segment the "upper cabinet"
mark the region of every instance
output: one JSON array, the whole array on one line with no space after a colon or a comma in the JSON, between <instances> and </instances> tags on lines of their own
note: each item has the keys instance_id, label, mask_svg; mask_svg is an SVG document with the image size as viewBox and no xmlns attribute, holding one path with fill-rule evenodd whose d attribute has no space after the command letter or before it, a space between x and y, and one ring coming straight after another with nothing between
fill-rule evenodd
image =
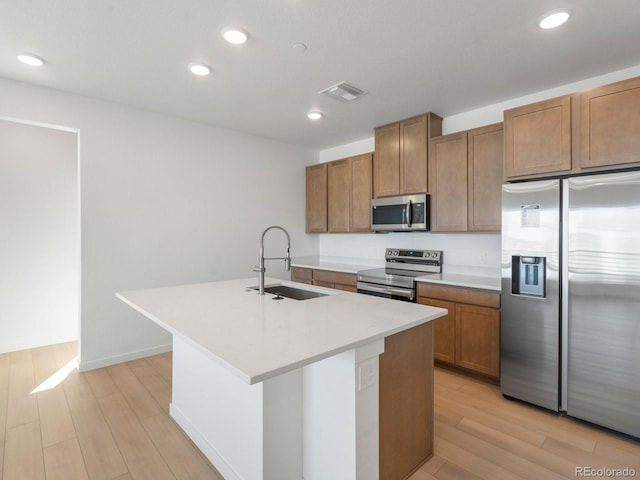
<instances>
[{"instance_id":1,"label":"upper cabinet","mask_svg":"<svg viewBox=\"0 0 640 480\"><path fill-rule=\"evenodd\" d=\"M322 233L327 231L327 164L320 164L306 167L306 222L305 231L308 233Z\"/></svg>"},{"instance_id":2,"label":"upper cabinet","mask_svg":"<svg viewBox=\"0 0 640 480\"><path fill-rule=\"evenodd\" d=\"M306 172L306 233L324 233L369 232L371 227L370 222L372 190L372 154L370 153L307 167Z\"/></svg>"},{"instance_id":3,"label":"upper cabinet","mask_svg":"<svg viewBox=\"0 0 640 480\"><path fill-rule=\"evenodd\" d=\"M600 171L640 166L640 78L634 78L593 89L504 111L504 176L506 180L512 180Z\"/></svg>"},{"instance_id":4,"label":"upper cabinet","mask_svg":"<svg viewBox=\"0 0 640 480\"><path fill-rule=\"evenodd\" d=\"M374 197L380 197L385 196L398 195L400 190L400 129L399 123L389 124L375 129L375 149L374 172Z\"/></svg>"},{"instance_id":5,"label":"upper cabinet","mask_svg":"<svg viewBox=\"0 0 640 480\"><path fill-rule=\"evenodd\" d=\"M501 219L501 196L503 153L503 135L502 123L430 139L429 170L429 192L431 196L431 232L482 231L500 231Z\"/></svg>"},{"instance_id":6,"label":"upper cabinet","mask_svg":"<svg viewBox=\"0 0 640 480\"><path fill-rule=\"evenodd\" d=\"M511 109L504 112L504 174L506 179L515 179L535 175L569 171L572 167L572 96L565 96Z\"/></svg>"},{"instance_id":7,"label":"upper cabinet","mask_svg":"<svg viewBox=\"0 0 640 480\"><path fill-rule=\"evenodd\" d=\"M373 153L355 156L350 158L352 179L351 188L351 232L371 232L371 205L373 182Z\"/></svg>"},{"instance_id":8,"label":"upper cabinet","mask_svg":"<svg viewBox=\"0 0 640 480\"><path fill-rule=\"evenodd\" d=\"M429 161L429 191L431 198L431 231L435 232L452 231L467 231L468 208L467 189L467 131L438 137L431 139Z\"/></svg>"},{"instance_id":9,"label":"upper cabinet","mask_svg":"<svg viewBox=\"0 0 640 480\"><path fill-rule=\"evenodd\" d=\"M327 175L328 197L327 201L328 215L328 232L349 232L351 220L351 192L352 176L350 159L346 159L331 162L327 164Z\"/></svg>"},{"instance_id":10,"label":"upper cabinet","mask_svg":"<svg viewBox=\"0 0 640 480\"><path fill-rule=\"evenodd\" d=\"M605 167L615 166L624 167L640 163L640 78L635 78L586 91L581 94L581 108L582 112L581 133L581 155L580 164L582 168Z\"/></svg>"},{"instance_id":11,"label":"upper cabinet","mask_svg":"<svg viewBox=\"0 0 640 480\"><path fill-rule=\"evenodd\" d=\"M501 207L503 160L503 124L500 123L468 131L468 231L501 231Z\"/></svg>"},{"instance_id":12,"label":"upper cabinet","mask_svg":"<svg viewBox=\"0 0 640 480\"><path fill-rule=\"evenodd\" d=\"M391 124L375 128L375 152L373 164L374 197L380 197L404 194L423 193L428 190L428 177L427 173L428 157L428 143L430 137L442 135L442 119L434 114L429 113Z\"/></svg>"},{"instance_id":13,"label":"upper cabinet","mask_svg":"<svg viewBox=\"0 0 640 480\"><path fill-rule=\"evenodd\" d=\"M369 153L328 163L328 231L332 233L349 232L367 232L371 230L370 217L371 213L372 179L372 154Z\"/></svg>"}]
</instances>

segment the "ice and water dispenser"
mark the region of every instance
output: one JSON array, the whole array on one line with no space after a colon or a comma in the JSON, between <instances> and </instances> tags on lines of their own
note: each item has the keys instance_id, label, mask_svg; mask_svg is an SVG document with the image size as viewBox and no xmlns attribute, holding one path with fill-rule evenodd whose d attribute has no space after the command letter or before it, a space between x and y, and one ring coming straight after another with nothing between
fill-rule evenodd
<instances>
[{"instance_id":1,"label":"ice and water dispenser","mask_svg":"<svg viewBox=\"0 0 640 480\"><path fill-rule=\"evenodd\" d=\"M512 256L512 294L525 295L537 297L545 297L546 293L545 289L546 281L546 257L526 256Z\"/></svg>"}]
</instances>

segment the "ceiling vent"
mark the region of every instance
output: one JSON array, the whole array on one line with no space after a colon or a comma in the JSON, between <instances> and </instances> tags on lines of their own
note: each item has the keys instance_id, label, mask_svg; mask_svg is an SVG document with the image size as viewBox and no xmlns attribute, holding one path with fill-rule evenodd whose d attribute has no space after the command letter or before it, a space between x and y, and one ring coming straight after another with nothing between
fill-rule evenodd
<instances>
[{"instance_id":1,"label":"ceiling vent","mask_svg":"<svg viewBox=\"0 0 640 480\"><path fill-rule=\"evenodd\" d=\"M347 102L352 101L356 99L365 93L364 91L358 88L348 84L344 81L337 84L327 88L317 93L343 102Z\"/></svg>"}]
</instances>

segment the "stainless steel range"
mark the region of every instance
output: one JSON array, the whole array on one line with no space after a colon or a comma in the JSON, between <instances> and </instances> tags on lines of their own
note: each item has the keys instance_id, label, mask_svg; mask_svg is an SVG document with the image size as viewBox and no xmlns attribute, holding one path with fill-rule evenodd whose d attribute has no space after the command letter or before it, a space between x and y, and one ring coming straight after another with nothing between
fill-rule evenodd
<instances>
[{"instance_id":1,"label":"stainless steel range","mask_svg":"<svg viewBox=\"0 0 640 480\"><path fill-rule=\"evenodd\" d=\"M412 302L416 302L416 291L415 278L430 273L440 273L442 269L442 262L443 252L436 250L414 250L387 248L385 252L385 268L362 270L357 273L357 292L365 294Z\"/></svg>"}]
</instances>

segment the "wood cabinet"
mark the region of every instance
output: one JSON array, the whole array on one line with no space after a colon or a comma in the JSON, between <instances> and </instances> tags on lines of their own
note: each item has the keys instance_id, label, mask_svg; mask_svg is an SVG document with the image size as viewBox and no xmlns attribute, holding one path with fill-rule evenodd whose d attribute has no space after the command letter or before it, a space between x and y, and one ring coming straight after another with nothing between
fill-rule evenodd
<instances>
[{"instance_id":1,"label":"wood cabinet","mask_svg":"<svg viewBox=\"0 0 640 480\"><path fill-rule=\"evenodd\" d=\"M428 143L430 137L442 135L442 119L434 114L428 113L388 125L380 126L375 129L375 152L373 164L374 197L379 197L426 192L428 187Z\"/></svg>"},{"instance_id":2,"label":"wood cabinet","mask_svg":"<svg viewBox=\"0 0 640 480\"><path fill-rule=\"evenodd\" d=\"M313 282L313 270L309 268L299 267L291 267L291 281L298 282L311 285Z\"/></svg>"},{"instance_id":3,"label":"wood cabinet","mask_svg":"<svg viewBox=\"0 0 640 480\"><path fill-rule=\"evenodd\" d=\"M359 155L351 158L351 176L352 180L351 187L351 219L350 232L371 232L371 204L373 184L373 153L367 154Z\"/></svg>"},{"instance_id":4,"label":"wood cabinet","mask_svg":"<svg viewBox=\"0 0 640 480\"><path fill-rule=\"evenodd\" d=\"M503 123L474 129L469 131L467 140L468 152L467 156L468 164L468 231L501 231L501 222L503 170Z\"/></svg>"},{"instance_id":5,"label":"wood cabinet","mask_svg":"<svg viewBox=\"0 0 640 480\"><path fill-rule=\"evenodd\" d=\"M581 93L581 150L580 167L587 169L591 169L595 167L626 167L632 164L640 164L640 78L634 78L586 91Z\"/></svg>"},{"instance_id":6,"label":"wood cabinet","mask_svg":"<svg viewBox=\"0 0 640 480\"><path fill-rule=\"evenodd\" d=\"M374 181L374 197L380 197L398 195L400 191L400 127L399 123L396 123L375 128L375 140L374 171L373 175Z\"/></svg>"},{"instance_id":7,"label":"wood cabinet","mask_svg":"<svg viewBox=\"0 0 640 480\"><path fill-rule=\"evenodd\" d=\"M432 344L433 332L432 321L385 338L385 352L379 356L379 430L380 439L379 454L379 479L384 480L397 480L406 479L426 461L430 458L433 452L434 435L433 430L434 399L433 384L433 351Z\"/></svg>"},{"instance_id":8,"label":"wood cabinet","mask_svg":"<svg viewBox=\"0 0 640 480\"><path fill-rule=\"evenodd\" d=\"M331 271L314 269L313 274L313 284L315 285L347 291L356 292L357 276L353 274Z\"/></svg>"},{"instance_id":9,"label":"wood cabinet","mask_svg":"<svg viewBox=\"0 0 640 480\"><path fill-rule=\"evenodd\" d=\"M457 304L456 309L455 365L493 377L499 377L500 341L500 314L498 309L480 306L464 304Z\"/></svg>"},{"instance_id":10,"label":"wood cabinet","mask_svg":"<svg viewBox=\"0 0 640 480\"><path fill-rule=\"evenodd\" d=\"M500 231L501 219L501 193L503 160L502 123L430 139L429 172L429 191L431 198L431 232L483 231Z\"/></svg>"},{"instance_id":11,"label":"wood cabinet","mask_svg":"<svg viewBox=\"0 0 640 480\"><path fill-rule=\"evenodd\" d=\"M500 294L496 292L470 288L421 283L418 286L418 303L449 309L449 314L434 321L434 358L439 361L494 378L499 378L500 343Z\"/></svg>"},{"instance_id":12,"label":"wood cabinet","mask_svg":"<svg viewBox=\"0 0 640 480\"><path fill-rule=\"evenodd\" d=\"M369 153L307 167L306 172L306 233L324 233L367 232L371 231L370 217L371 213L373 155Z\"/></svg>"},{"instance_id":13,"label":"wood cabinet","mask_svg":"<svg viewBox=\"0 0 640 480\"><path fill-rule=\"evenodd\" d=\"M451 364L455 364L455 340L456 324L455 320L456 314L456 304L452 302L442 300L428 299L428 304L435 307L448 309L448 315L436 319L432 322L434 325L434 359Z\"/></svg>"},{"instance_id":14,"label":"wood cabinet","mask_svg":"<svg viewBox=\"0 0 640 480\"><path fill-rule=\"evenodd\" d=\"M568 95L561 97L547 100L504 111L504 174L506 179L514 179L548 173L569 172L572 168L572 104L576 101Z\"/></svg>"},{"instance_id":15,"label":"wood cabinet","mask_svg":"<svg viewBox=\"0 0 640 480\"><path fill-rule=\"evenodd\" d=\"M324 270L299 267L291 267L291 280L297 282L329 288L333 288L345 291L356 292L357 276L354 274Z\"/></svg>"},{"instance_id":16,"label":"wood cabinet","mask_svg":"<svg viewBox=\"0 0 640 480\"><path fill-rule=\"evenodd\" d=\"M323 233L327 231L327 164L320 164L306 167L306 222L305 231L308 233Z\"/></svg>"},{"instance_id":17,"label":"wood cabinet","mask_svg":"<svg viewBox=\"0 0 640 480\"><path fill-rule=\"evenodd\" d=\"M327 164L327 174L328 196L327 200L328 214L328 232L349 232L351 221L351 194L352 176L350 159L344 159L342 160L334 161Z\"/></svg>"},{"instance_id":18,"label":"wood cabinet","mask_svg":"<svg viewBox=\"0 0 640 480\"><path fill-rule=\"evenodd\" d=\"M431 204L431 231L436 232L459 231L467 231L468 212L467 181L468 176L467 163L467 131L435 138L431 140L430 148L429 169L430 173L429 182L429 189Z\"/></svg>"}]
</instances>

